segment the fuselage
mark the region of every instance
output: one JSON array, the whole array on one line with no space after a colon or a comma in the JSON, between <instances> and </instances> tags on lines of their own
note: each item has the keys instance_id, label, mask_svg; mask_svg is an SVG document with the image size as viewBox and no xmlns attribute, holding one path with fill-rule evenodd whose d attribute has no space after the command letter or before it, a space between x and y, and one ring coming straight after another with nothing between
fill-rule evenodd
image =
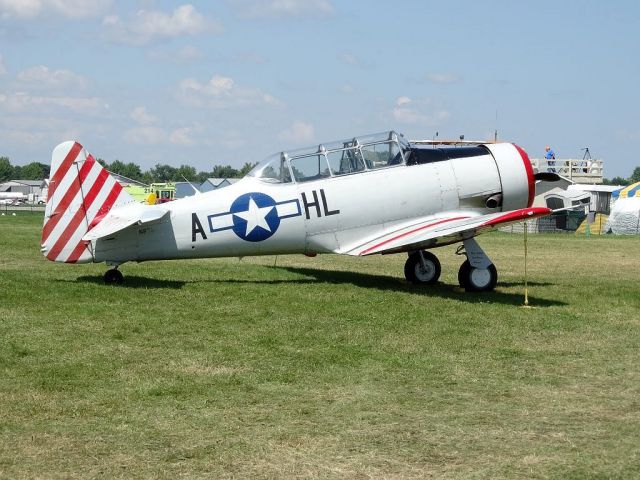
<instances>
[{"instance_id":1,"label":"fuselage","mask_svg":"<svg viewBox=\"0 0 640 480\"><path fill-rule=\"evenodd\" d=\"M346 174L296 180L276 182L269 178L247 177L229 187L163 204L162 208L170 212L157 222L130 227L107 238L97 239L93 249L93 261L117 263L164 259L238 256L295 253L342 253L390 228L408 225L415 220L445 212L493 213L530 206L533 192L533 174L526 154L513 144L505 143L456 148L413 148L405 154L402 163Z\"/></svg>"}]
</instances>

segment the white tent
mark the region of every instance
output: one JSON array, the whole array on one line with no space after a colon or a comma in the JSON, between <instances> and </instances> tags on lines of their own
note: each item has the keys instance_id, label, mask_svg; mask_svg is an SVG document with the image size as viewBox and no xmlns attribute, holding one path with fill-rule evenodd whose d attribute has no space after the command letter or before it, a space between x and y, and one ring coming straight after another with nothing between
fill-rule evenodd
<instances>
[{"instance_id":1,"label":"white tent","mask_svg":"<svg viewBox=\"0 0 640 480\"><path fill-rule=\"evenodd\" d=\"M635 197L626 198L618 198L613 205L609 218L607 228L607 232L609 229L615 234L625 235L634 234L640 234L640 197Z\"/></svg>"}]
</instances>

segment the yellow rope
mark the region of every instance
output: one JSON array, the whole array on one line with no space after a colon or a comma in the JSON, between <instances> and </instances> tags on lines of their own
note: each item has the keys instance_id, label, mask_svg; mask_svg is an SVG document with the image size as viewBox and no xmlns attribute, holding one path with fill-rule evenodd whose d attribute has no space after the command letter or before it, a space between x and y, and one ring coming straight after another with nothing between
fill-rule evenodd
<instances>
[{"instance_id":1,"label":"yellow rope","mask_svg":"<svg viewBox=\"0 0 640 480\"><path fill-rule=\"evenodd\" d=\"M528 223L526 220L524 223L524 279L525 293L524 306L527 307L529 306L528 295L527 268L527 247Z\"/></svg>"}]
</instances>

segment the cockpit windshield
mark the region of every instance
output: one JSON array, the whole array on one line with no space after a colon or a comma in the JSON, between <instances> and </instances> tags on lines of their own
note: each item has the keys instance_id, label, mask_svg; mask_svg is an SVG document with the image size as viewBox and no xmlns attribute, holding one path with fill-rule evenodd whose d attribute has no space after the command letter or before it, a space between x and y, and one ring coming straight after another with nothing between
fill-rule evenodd
<instances>
[{"instance_id":1,"label":"cockpit windshield","mask_svg":"<svg viewBox=\"0 0 640 480\"><path fill-rule=\"evenodd\" d=\"M271 183L289 183L292 181L288 165L286 161L286 154L283 152L273 155L264 160L254 167L247 175L248 176L255 177Z\"/></svg>"},{"instance_id":2,"label":"cockpit windshield","mask_svg":"<svg viewBox=\"0 0 640 480\"><path fill-rule=\"evenodd\" d=\"M299 183L325 178L350 174L405 164L409 149L409 144L401 134L392 131L339 141L287 152L281 152L265 159L250 171L247 175L272 183L288 183L294 180Z\"/></svg>"}]
</instances>

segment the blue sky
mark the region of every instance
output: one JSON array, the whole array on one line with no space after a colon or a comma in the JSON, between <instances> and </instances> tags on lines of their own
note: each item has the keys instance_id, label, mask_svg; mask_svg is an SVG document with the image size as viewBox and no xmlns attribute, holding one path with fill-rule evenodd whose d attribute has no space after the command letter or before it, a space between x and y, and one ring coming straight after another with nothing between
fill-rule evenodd
<instances>
[{"instance_id":1,"label":"blue sky","mask_svg":"<svg viewBox=\"0 0 640 480\"><path fill-rule=\"evenodd\" d=\"M432 2L428 1L240 0L197 2L90 0L0 0L0 154L18 165L36 161L48 163L52 148L62 140L77 139L98 158L140 163L144 170L158 163L193 165L197 170L210 170L214 164L240 165L258 161L276 151L391 129L401 131L408 139L443 138L492 139L497 128L499 138L521 144L532 157L541 157L548 143L561 158L581 158L583 146L605 161L605 177L628 176L640 162L640 103L637 98L640 73L640 3L629 1L466 1Z\"/></svg>"}]
</instances>

